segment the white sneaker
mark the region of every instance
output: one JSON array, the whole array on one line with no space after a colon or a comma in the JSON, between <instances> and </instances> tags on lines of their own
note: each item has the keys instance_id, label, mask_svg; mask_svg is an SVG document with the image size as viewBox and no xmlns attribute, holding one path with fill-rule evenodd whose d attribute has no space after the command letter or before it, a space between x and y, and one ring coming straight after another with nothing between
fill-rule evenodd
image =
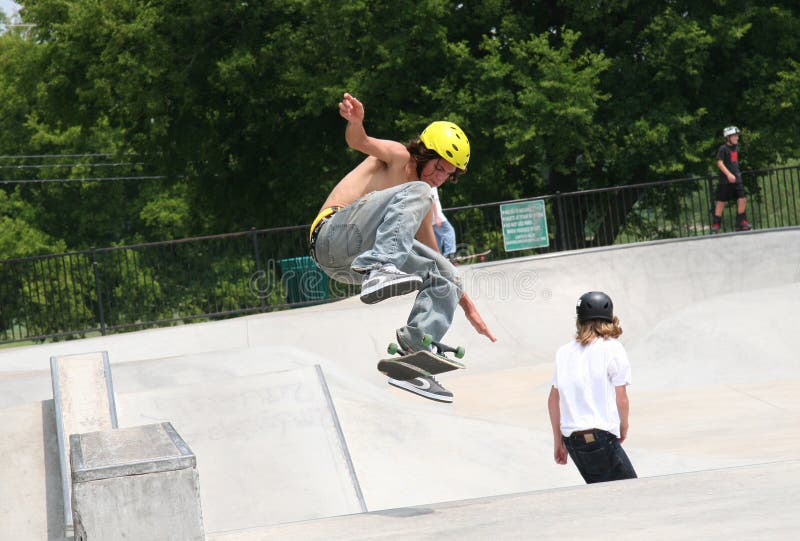
<instances>
[{"instance_id":1,"label":"white sneaker","mask_svg":"<svg viewBox=\"0 0 800 541\"><path fill-rule=\"evenodd\" d=\"M368 274L363 283L360 297L361 301L367 304L373 304L392 297L409 293L419 290L422 284L422 280L419 276L407 274L399 270L392 264L385 264L379 269L373 270Z\"/></svg>"},{"instance_id":2,"label":"white sneaker","mask_svg":"<svg viewBox=\"0 0 800 541\"><path fill-rule=\"evenodd\" d=\"M394 386L436 401L451 403L453 402L453 394L445 388L432 376L422 376L409 380L400 380L392 378L388 378L388 383Z\"/></svg>"}]
</instances>

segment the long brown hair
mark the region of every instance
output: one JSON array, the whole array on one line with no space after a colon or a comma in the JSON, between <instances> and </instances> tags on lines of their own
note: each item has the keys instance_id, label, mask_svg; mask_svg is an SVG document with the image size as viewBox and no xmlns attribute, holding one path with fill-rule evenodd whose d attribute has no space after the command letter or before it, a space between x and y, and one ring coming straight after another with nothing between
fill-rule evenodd
<instances>
[{"instance_id":1,"label":"long brown hair","mask_svg":"<svg viewBox=\"0 0 800 541\"><path fill-rule=\"evenodd\" d=\"M419 139L415 139L406 143L406 148L417 163L417 168L416 170L418 178L421 177L422 170L427 162L438 159L443 158L435 151L427 148ZM467 171L457 168L447 179L448 182L457 183L459 177Z\"/></svg>"},{"instance_id":2,"label":"long brown hair","mask_svg":"<svg viewBox=\"0 0 800 541\"><path fill-rule=\"evenodd\" d=\"M576 334L576 339L581 345L586 346L598 338L618 338L623 332L617 317L613 316L612 321L597 319L591 319L583 322L576 320L577 333Z\"/></svg>"}]
</instances>

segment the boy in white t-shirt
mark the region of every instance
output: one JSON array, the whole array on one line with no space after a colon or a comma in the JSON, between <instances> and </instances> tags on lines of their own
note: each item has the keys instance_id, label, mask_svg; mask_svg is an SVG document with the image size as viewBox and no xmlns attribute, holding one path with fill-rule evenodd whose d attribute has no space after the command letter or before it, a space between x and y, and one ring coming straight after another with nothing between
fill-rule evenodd
<instances>
[{"instance_id":1,"label":"boy in white t-shirt","mask_svg":"<svg viewBox=\"0 0 800 541\"><path fill-rule=\"evenodd\" d=\"M621 444L627 438L629 407L626 387L630 382L630 363L623 346L617 339L623 332L617 317L613 315L613 303L607 294L600 292L588 292L577 301L577 334L574 340L560 348L556 355L556 367L548 403L548 407L554 438L554 457L557 464L566 464L568 453L587 483L636 478L636 473Z\"/></svg>"}]
</instances>

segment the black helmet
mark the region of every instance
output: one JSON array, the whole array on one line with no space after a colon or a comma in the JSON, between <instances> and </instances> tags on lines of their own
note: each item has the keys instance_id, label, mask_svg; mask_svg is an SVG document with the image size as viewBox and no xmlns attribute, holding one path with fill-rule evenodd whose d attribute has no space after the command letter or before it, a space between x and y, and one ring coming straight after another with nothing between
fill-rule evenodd
<instances>
[{"instance_id":1,"label":"black helmet","mask_svg":"<svg viewBox=\"0 0 800 541\"><path fill-rule=\"evenodd\" d=\"M592 319L601 319L611 322L613 319L613 305L612 301L608 295L602 292L593 291L586 293L579 298L576 305L577 318L581 323Z\"/></svg>"}]
</instances>

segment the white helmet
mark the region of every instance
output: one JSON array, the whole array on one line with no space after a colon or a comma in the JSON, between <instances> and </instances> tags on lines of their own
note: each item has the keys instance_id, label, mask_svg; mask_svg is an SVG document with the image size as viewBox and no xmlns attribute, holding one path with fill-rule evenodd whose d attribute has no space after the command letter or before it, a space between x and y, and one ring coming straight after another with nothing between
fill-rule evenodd
<instances>
[{"instance_id":1,"label":"white helmet","mask_svg":"<svg viewBox=\"0 0 800 541\"><path fill-rule=\"evenodd\" d=\"M723 137L727 138L729 136L740 133L740 130L735 126L730 126L723 129Z\"/></svg>"}]
</instances>

